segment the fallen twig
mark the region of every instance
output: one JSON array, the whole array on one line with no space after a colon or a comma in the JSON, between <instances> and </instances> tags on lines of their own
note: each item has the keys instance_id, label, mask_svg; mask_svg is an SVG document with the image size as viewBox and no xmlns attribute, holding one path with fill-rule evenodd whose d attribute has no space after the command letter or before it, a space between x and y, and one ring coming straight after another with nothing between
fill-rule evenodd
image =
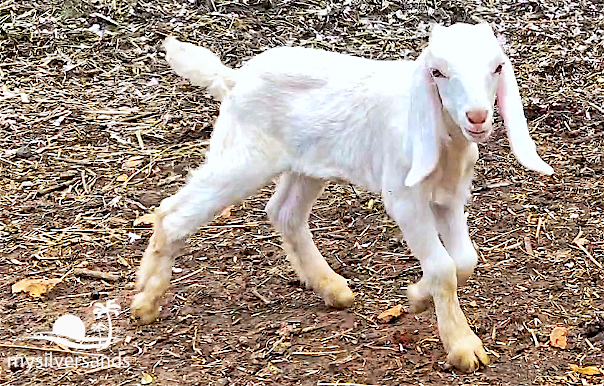
<instances>
[{"instance_id":1,"label":"fallen twig","mask_svg":"<svg viewBox=\"0 0 604 386\"><path fill-rule=\"evenodd\" d=\"M118 275L100 271L83 268L75 268L73 272L75 276L82 276L96 278L109 281L115 281L119 280L120 276Z\"/></svg>"},{"instance_id":2,"label":"fallen twig","mask_svg":"<svg viewBox=\"0 0 604 386\"><path fill-rule=\"evenodd\" d=\"M262 295L261 295L255 288L250 291L263 302L267 305L271 304L272 302Z\"/></svg>"},{"instance_id":3,"label":"fallen twig","mask_svg":"<svg viewBox=\"0 0 604 386\"><path fill-rule=\"evenodd\" d=\"M319 356L332 355L344 353L348 352L345 350L334 350L336 351L332 351L312 352L293 352L292 355L315 356Z\"/></svg>"},{"instance_id":4,"label":"fallen twig","mask_svg":"<svg viewBox=\"0 0 604 386\"><path fill-rule=\"evenodd\" d=\"M599 263L587 249L582 245L580 241L580 236L584 233L580 230L578 234L573 241L574 244L582 251L583 251L592 262L594 264L600 269L604 269L604 268L601 263Z\"/></svg>"},{"instance_id":5,"label":"fallen twig","mask_svg":"<svg viewBox=\"0 0 604 386\"><path fill-rule=\"evenodd\" d=\"M44 195L51 192L68 186L72 184L75 180L75 178L72 178L72 179L52 185L43 189L38 190L37 193L40 195Z\"/></svg>"}]
</instances>

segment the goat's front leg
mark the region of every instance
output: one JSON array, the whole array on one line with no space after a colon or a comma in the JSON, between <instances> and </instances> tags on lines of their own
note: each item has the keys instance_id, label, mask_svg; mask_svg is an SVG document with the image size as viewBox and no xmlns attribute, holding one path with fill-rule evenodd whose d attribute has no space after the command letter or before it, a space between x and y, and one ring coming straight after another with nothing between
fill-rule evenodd
<instances>
[{"instance_id":1,"label":"goat's front leg","mask_svg":"<svg viewBox=\"0 0 604 386\"><path fill-rule=\"evenodd\" d=\"M420 192L416 192L414 198L412 192L400 198L389 194L385 195L384 200L388 211L401 228L404 237L413 254L420 260L423 273L421 284L433 298L438 321L439 335L448 354L447 359L448 363L464 371L475 371L481 362L485 365L489 363L489 359L483 347L480 339L472 332L460 307L457 295L457 270L456 265L439 239L434 214L428 202L422 198ZM412 292L409 291L410 301L414 301Z\"/></svg>"},{"instance_id":2,"label":"goat's front leg","mask_svg":"<svg viewBox=\"0 0 604 386\"><path fill-rule=\"evenodd\" d=\"M472 274L477 263L478 256L472 244L469 234L467 222L464 213L464 203L461 199L453 202L445 204L432 204L432 209L435 216L437 228L441 236L446 249L455 262L457 269L457 281L460 286L465 284L467 280Z\"/></svg>"},{"instance_id":3,"label":"goat's front leg","mask_svg":"<svg viewBox=\"0 0 604 386\"><path fill-rule=\"evenodd\" d=\"M459 200L451 203L443 204L438 204L432 203L431 205L435 218L438 231L441 236L446 249L449 254L455 263L457 270L457 280L458 286L464 285L473 272L477 262L477 254L473 246L469 235L467 223L465 219L463 201ZM429 287L423 278L419 282L409 286L408 293L410 299L413 299L411 311L415 313L424 312L430 305L430 297Z\"/></svg>"}]
</instances>

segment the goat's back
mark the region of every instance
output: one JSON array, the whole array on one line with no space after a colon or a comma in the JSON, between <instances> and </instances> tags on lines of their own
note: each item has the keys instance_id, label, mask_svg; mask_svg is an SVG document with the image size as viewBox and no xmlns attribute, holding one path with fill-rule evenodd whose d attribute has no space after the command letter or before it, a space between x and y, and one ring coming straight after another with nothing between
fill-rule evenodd
<instances>
[{"instance_id":1,"label":"goat's back","mask_svg":"<svg viewBox=\"0 0 604 386\"><path fill-rule=\"evenodd\" d=\"M269 50L253 58L237 71L235 85L222 105L220 117L215 127L213 142L222 144L227 138L229 143L270 142L273 146L261 146L278 152L287 159L291 170L321 178L342 178L370 188L378 187L385 143L404 141L402 129L393 134L392 126L404 124L405 119L397 116L403 112L414 63L405 61L379 61L313 49L283 47Z\"/></svg>"}]
</instances>

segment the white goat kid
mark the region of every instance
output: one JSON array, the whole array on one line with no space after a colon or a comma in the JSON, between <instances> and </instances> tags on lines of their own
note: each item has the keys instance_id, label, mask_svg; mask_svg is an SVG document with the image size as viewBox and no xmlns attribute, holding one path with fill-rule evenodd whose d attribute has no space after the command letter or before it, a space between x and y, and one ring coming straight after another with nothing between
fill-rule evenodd
<instances>
[{"instance_id":1,"label":"white goat kid","mask_svg":"<svg viewBox=\"0 0 604 386\"><path fill-rule=\"evenodd\" d=\"M312 206L328 179L346 180L382 194L387 211L399 225L411 251L421 262L423 278L407 290L411 309L418 312L428 307L430 298L434 300L440 336L448 355L447 362L463 370L472 371L489 361L480 339L472 332L458 302L456 290L472 273L478 259L470 239L464 213L474 166L478 156L477 143L485 141L491 133L494 102L496 95L514 154L524 167L546 174L554 172L538 155L529 134L513 69L488 25L457 24L450 27L434 26L428 46L416 61L376 61L329 52L300 48L275 48L256 56L238 70L227 68L209 50L169 38L164 42L168 61L176 73L209 90L210 94L222 102L205 163L191 174L187 183L177 194L164 200L156 211L155 230L143 258L138 276L139 293L132 303L132 313L145 324L158 317L160 300L169 284L172 263L180 243L225 207L239 201L280 175L276 192L267 205L268 217L282 236L286 255L302 281L319 293L327 305L345 308L353 303L354 297L345 279L332 270L313 243L307 220Z\"/></svg>"}]
</instances>

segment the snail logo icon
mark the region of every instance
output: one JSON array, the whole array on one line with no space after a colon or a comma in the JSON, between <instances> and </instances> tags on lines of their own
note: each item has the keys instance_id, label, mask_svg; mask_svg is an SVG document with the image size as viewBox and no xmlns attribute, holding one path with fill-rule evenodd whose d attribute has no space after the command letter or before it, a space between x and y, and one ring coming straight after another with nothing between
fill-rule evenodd
<instances>
[{"instance_id":1,"label":"snail logo icon","mask_svg":"<svg viewBox=\"0 0 604 386\"><path fill-rule=\"evenodd\" d=\"M94 304L93 313L96 319L106 318L106 323L101 321L92 325L90 331L99 335L97 336L86 336L86 327L83 321L77 316L70 314L63 315L56 320L54 324L51 332L43 332L27 336L23 339L47 340L69 348L84 350L93 349L101 350L107 348L114 342L112 316L117 316L121 307L113 300L109 300L104 304L100 302Z\"/></svg>"}]
</instances>

